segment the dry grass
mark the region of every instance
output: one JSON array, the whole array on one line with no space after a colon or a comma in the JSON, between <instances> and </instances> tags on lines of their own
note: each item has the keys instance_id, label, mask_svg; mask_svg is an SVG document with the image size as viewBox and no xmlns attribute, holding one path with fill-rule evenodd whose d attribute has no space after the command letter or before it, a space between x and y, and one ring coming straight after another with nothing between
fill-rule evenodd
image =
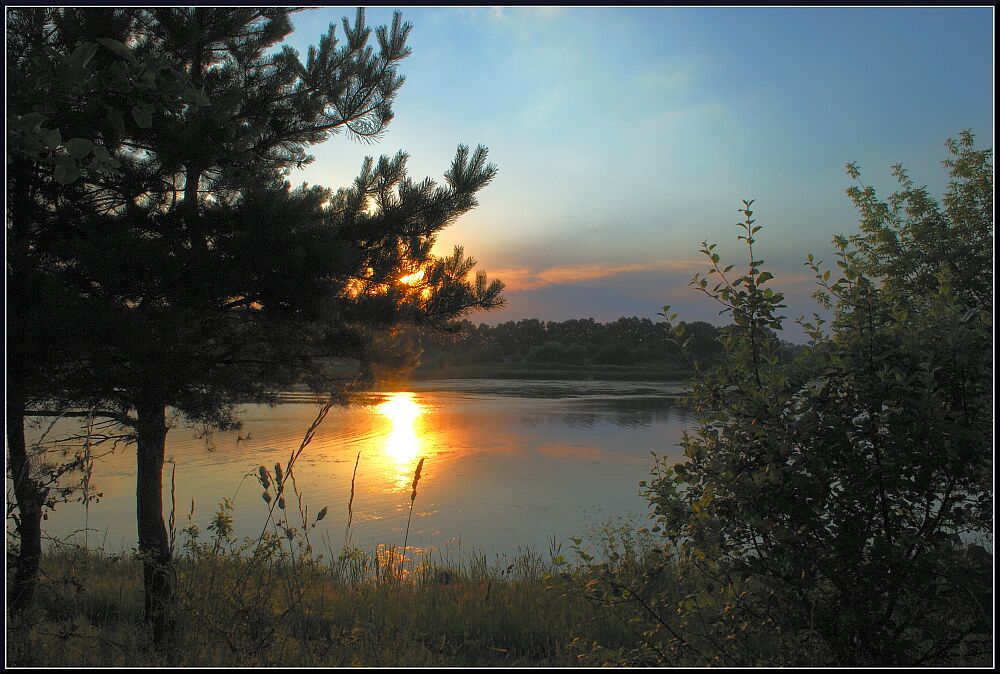
<instances>
[{"instance_id":1,"label":"dry grass","mask_svg":"<svg viewBox=\"0 0 1000 674\"><path fill-rule=\"evenodd\" d=\"M589 635L603 643L620 642L629 635L613 618L584 600L565 595L559 578L539 554L523 551L513 556L472 554L459 561L436 555L405 573L401 572L402 549L384 548L371 552L347 548L334 561L315 557L291 559L283 542L269 538L256 558L246 555L252 542L187 542L177 561L177 591L174 611L177 627L169 648L157 652L142 626L141 566L132 554L115 556L69 549L51 552L44 558L44 573L35 607L23 622L8 631L8 663L16 665L77 666L151 665L302 666L474 665L509 666L577 664L574 638Z\"/></svg>"}]
</instances>

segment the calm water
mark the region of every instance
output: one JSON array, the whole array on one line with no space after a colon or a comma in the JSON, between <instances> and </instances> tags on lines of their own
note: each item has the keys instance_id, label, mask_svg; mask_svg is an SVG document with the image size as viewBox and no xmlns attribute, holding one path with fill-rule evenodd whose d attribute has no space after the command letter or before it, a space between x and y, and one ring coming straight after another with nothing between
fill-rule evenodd
<instances>
[{"instance_id":1,"label":"calm water","mask_svg":"<svg viewBox=\"0 0 1000 674\"><path fill-rule=\"evenodd\" d=\"M425 458L409 536L410 546L506 552L529 546L546 553L551 538L564 542L570 536L587 535L612 518L644 521L648 509L636 483L649 477L653 453L681 457L676 443L693 418L676 400L677 385L655 383L452 380L420 383L404 391L375 392L356 405L332 410L296 465L297 480L310 514L328 506L328 514L311 535L316 548L338 550L344 544L352 473L359 451L351 544L373 551L378 544L401 546L406 525L413 472L420 457ZM267 512L255 474L257 467L285 463L319 410L317 404L295 403L275 407L246 405L240 434L220 434L200 439L194 429L177 424L167 435L167 457L175 462L177 529L187 527L193 499L193 521L207 537L206 527L222 498L233 499L236 535L258 535ZM85 525L89 526L88 543L116 551L135 546L134 450L123 449L96 461L92 484L105 496L86 513L79 504L60 505L46 523L48 533L82 542ZM170 512L170 464L165 467L165 512Z\"/></svg>"}]
</instances>

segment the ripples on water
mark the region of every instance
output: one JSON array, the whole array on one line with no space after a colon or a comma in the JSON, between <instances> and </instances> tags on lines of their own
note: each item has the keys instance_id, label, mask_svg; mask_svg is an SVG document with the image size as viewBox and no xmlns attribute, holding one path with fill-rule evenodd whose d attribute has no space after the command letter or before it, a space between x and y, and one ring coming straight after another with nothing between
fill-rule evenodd
<instances>
[{"instance_id":1,"label":"ripples on water","mask_svg":"<svg viewBox=\"0 0 1000 674\"><path fill-rule=\"evenodd\" d=\"M406 390L367 394L356 405L332 410L296 467L297 482L311 513L328 505L329 513L312 535L314 545L336 551L344 543L350 483L356 457L360 451L350 539L353 544L373 551L378 544L401 545L408 511L413 469L422 456L426 459L415 505L409 541L414 546L507 552L528 546L546 552L549 541L587 533L614 516L642 520L648 509L636 483L648 477L653 453L681 457L676 444L693 419L678 400L679 387L673 384L614 382L540 382L477 380L419 381ZM246 475L280 460L283 466L317 413L317 404L298 402L274 406L246 405L241 433L216 434L200 440L192 429L178 424L167 435L167 458L176 461L176 502L178 529L184 529L193 498L195 522L204 533L217 504L225 497L233 499L236 535L258 535L267 513L255 478ZM134 547L134 450L122 450L97 462L93 482L105 497L89 511L90 540L113 550ZM84 527L84 511L77 503L59 506L46 523L51 534L64 537ZM165 511L170 509L169 490L165 495Z\"/></svg>"}]
</instances>

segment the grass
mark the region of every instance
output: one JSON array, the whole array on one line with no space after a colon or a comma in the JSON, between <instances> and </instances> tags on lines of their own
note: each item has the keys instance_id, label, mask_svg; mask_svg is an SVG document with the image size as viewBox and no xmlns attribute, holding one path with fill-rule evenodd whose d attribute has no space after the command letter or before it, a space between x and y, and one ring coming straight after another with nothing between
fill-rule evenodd
<instances>
[{"instance_id":1,"label":"grass","mask_svg":"<svg viewBox=\"0 0 1000 674\"><path fill-rule=\"evenodd\" d=\"M7 626L7 663L14 666L92 667L125 666L393 666L488 667L567 666L606 664L649 666L844 665L825 643L800 632L783 633L781 610L762 620L753 618L767 599L766 589L748 578L736 586L721 584L656 548L652 533L605 526L593 551L574 539L572 564L554 548L547 557L526 549L509 556L477 553L456 557L448 550L433 552L419 564L399 548L343 549L335 558L314 554L303 536L268 533L260 540L231 538L222 508L213 539L202 542L192 529L175 559L176 585L171 611L175 627L166 647L157 649L142 617L142 567L135 554L112 554L68 546L51 547L43 557L41 579L31 611ZM989 666L992 662L992 636L976 633L934 662L939 665Z\"/></svg>"},{"instance_id":2,"label":"grass","mask_svg":"<svg viewBox=\"0 0 1000 674\"><path fill-rule=\"evenodd\" d=\"M565 591L562 575L539 555L525 550L511 557L474 555L458 560L436 557L401 574L396 572L402 559L397 550L347 550L334 560L287 554L280 541L272 541L267 555L248 558L245 543L190 543L176 561L175 630L170 647L158 652L142 626L142 566L133 554L115 555L70 548L50 550L43 559L43 573L32 612L8 631L8 663L14 665L76 666L211 665L244 666L295 665L364 666L561 666L576 665L580 636L607 643L625 643L630 637L626 628L600 608Z\"/></svg>"}]
</instances>

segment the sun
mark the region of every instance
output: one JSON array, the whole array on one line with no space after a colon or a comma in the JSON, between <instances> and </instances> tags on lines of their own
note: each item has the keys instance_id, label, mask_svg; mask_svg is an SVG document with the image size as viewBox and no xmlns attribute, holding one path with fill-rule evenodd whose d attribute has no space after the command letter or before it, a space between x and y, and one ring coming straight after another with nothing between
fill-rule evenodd
<instances>
[{"instance_id":1,"label":"sun","mask_svg":"<svg viewBox=\"0 0 1000 674\"><path fill-rule=\"evenodd\" d=\"M392 427L390 434L386 440L385 449L386 455L395 460L397 464L407 464L413 461L420 450L421 444L415 425L416 420L423 412L423 406L416 401L413 393L402 392L391 394L387 400L376 407L376 411L390 420Z\"/></svg>"},{"instance_id":2,"label":"sun","mask_svg":"<svg viewBox=\"0 0 1000 674\"><path fill-rule=\"evenodd\" d=\"M423 269L420 270L402 277L399 280L400 283L407 285L414 285L420 282L424 279L425 273Z\"/></svg>"}]
</instances>

